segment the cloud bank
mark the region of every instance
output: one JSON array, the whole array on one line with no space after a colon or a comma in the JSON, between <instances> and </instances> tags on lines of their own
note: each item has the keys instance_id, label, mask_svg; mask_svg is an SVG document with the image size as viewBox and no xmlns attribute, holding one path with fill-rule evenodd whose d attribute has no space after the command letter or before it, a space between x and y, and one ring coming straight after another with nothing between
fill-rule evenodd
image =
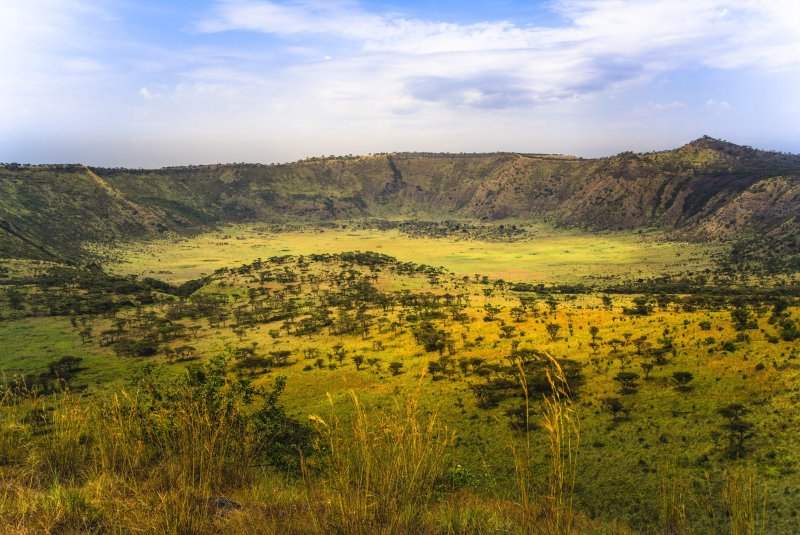
<instances>
[{"instance_id":1,"label":"cloud bank","mask_svg":"<svg viewBox=\"0 0 800 535\"><path fill-rule=\"evenodd\" d=\"M7 73L0 85L0 111L7 120L0 128L0 160L23 159L154 165L208 161L280 161L324 153L360 153L391 150L491 151L495 150L566 151L589 156L629 149L665 148L705 133L772 148L800 151L800 139L794 126L800 117L795 96L800 84L800 4L792 0L669 0L563 0L540 5L552 23L501 17L465 23L425 19L410 2L403 13L356 1L315 1L221 0L183 9L150 2L124 8L112 1L33 0L22 5L0 7L0 69Z\"/></svg>"}]
</instances>

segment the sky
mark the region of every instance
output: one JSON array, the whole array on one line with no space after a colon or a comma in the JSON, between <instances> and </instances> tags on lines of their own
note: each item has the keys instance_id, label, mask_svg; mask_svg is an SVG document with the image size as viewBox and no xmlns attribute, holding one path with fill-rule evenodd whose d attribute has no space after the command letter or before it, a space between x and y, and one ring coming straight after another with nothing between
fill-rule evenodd
<instances>
[{"instance_id":1,"label":"sky","mask_svg":"<svg viewBox=\"0 0 800 535\"><path fill-rule=\"evenodd\" d=\"M759 148L800 153L800 0L455 0L398 2L340 0L0 0L0 161L27 163L83 163L88 165L138 167L237 162L288 162L312 156L402 151L563 153L587 157L674 148L705 135Z\"/></svg>"}]
</instances>

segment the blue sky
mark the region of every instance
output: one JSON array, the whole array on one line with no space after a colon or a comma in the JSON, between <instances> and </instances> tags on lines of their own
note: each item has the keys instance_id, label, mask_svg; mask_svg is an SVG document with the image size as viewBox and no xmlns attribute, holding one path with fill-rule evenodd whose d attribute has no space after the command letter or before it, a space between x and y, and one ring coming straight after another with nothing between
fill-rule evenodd
<instances>
[{"instance_id":1,"label":"blue sky","mask_svg":"<svg viewBox=\"0 0 800 535\"><path fill-rule=\"evenodd\" d=\"M196 163L289 161L309 156L394 151L510 151L567 153L590 157L632 150L670 149L705 134L752 146L800 153L800 2L794 0L601 0L385 2L348 0L3 0L0 13L0 162L80 162L94 165L148 167Z\"/></svg>"}]
</instances>

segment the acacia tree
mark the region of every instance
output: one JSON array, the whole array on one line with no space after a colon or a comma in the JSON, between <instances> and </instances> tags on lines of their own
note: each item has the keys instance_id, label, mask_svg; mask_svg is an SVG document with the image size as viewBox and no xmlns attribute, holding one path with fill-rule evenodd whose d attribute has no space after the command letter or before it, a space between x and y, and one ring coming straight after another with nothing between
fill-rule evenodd
<instances>
[{"instance_id":1,"label":"acacia tree","mask_svg":"<svg viewBox=\"0 0 800 535\"><path fill-rule=\"evenodd\" d=\"M642 356L643 352L649 345L646 334L634 339L634 343L636 347L637 355Z\"/></svg>"},{"instance_id":2,"label":"acacia tree","mask_svg":"<svg viewBox=\"0 0 800 535\"><path fill-rule=\"evenodd\" d=\"M638 385L636 381L639 379L639 374L632 372L624 372L624 371L617 374L614 378L620 385L622 394L630 394L635 393Z\"/></svg>"},{"instance_id":3,"label":"acacia tree","mask_svg":"<svg viewBox=\"0 0 800 535\"><path fill-rule=\"evenodd\" d=\"M561 325L555 323L551 323L546 326L546 330L554 343L557 340L559 332L561 328Z\"/></svg>"},{"instance_id":4,"label":"acacia tree","mask_svg":"<svg viewBox=\"0 0 800 535\"><path fill-rule=\"evenodd\" d=\"M694 377L692 373L687 371L675 371L672 376L678 390L684 392L688 391L692 388L687 385L693 380Z\"/></svg>"},{"instance_id":5,"label":"acacia tree","mask_svg":"<svg viewBox=\"0 0 800 535\"><path fill-rule=\"evenodd\" d=\"M426 322L413 330L413 334L417 342L421 344L427 352L438 351L440 355L443 355L445 349L453 348L453 341L449 334L442 329L438 329L431 322Z\"/></svg>"},{"instance_id":6,"label":"acacia tree","mask_svg":"<svg viewBox=\"0 0 800 535\"><path fill-rule=\"evenodd\" d=\"M511 325L504 325L500 326L500 328L501 333L500 334L500 338L510 338L514 336L514 332L516 329L516 327Z\"/></svg>"},{"instance_id":7,"label":"acacia tree","mask_svg":"<svg viewBox=\"0 0 800 535\"><path fill-rule=\"evenodd\" d=\"M753 316L752 312L744 305L739 304L731 311L731 315L735 330L739 331L758 328L758 325Z\"/></svg>"},{"instance_id":8,"label":"acacia tree","mask_svg":"<svg viewBox=\"0 0 800 535\"><path fill-rule=\"evenodd\" d=\"M486 315L484 319L487 321L494 321L497 314L501 311L500 307L495 306L488 302L484 307L485 312L486 310Z\"/></svg>"},{"instance_id":9,"label":"acacia tree","mask_svg":"<svg viewBox=\"0 0 800 535\"><path fill-rule=\"evenodd\" d=\"M599 333L599 329L597 326L593 325L589 328L589 333L593 342L596 342L598 338Z\"/></svg>"},{"instance_id":10,"label":"acacia tree","mask_svg":"<svg viewBox=\"0 0 800 535\"><path fill-rule=\"evenodd\" d=\"M610 340L609 339L608 344L612 346L613 351L617 351L619 345L623 344L623 340L622 340L618 338L614 338Z\"/></svg>"},{"instance_id":11,"label":"acacia tree","mask_svg":"<svg viewBox=\"0 0 800 535\"><path fill-rule=\"evenodd\" d=\"M277 351L271 351L270 353L276 366L285 366L288 364L288 360L291 355L291 350L279 350Z\"/></svg>"},{"instance_id":12,"label":"acacia tree","mask_svg":"<svg viewBox=\"0 0 800 535\"><path fill-rule=\"evenodd\" d=\"M750 409L739 403L733 403L724 406L717 409L717 413L726 420L721 427L728 435L729 444L726 453L729 458L742 458L746 453L746 449L745 442L756 435L753 430L754 424L744 419L744 416L750 413Z\"/></svg>"},{"instance_id":13,"label":"acacia tree","mask_svg":"<svg viewBox=\"0 0 800 535\"><path fill-rule=\"evenodd\" d=\"M640 365L644 374L645 381L646 380L648 380L650 374L654 367L654 364L651 362L642 362Z\"/></svg>"},{"instance_id":14,"label":"acacia tree","mask_svg":"<svg viewBox=\"0 0 800 535\"><path fill-rule=\"evenodd\" d=\"M519 323L523 322L527 314L525 308L521 307L513 307L510 311L511 316L513 317L514 321Z\"/></svg>"},{"instance_id":15,"label":"acacia tree","mask_svg":"<svg viewBox=\"0 0 800 535\"><path fill-rule=\"evenodd\" d=\"M442 365L437 361L429 361L427 368L429 373L431 374L433 380L437 380L440 378L436 375L443 371Z\"/></svg>"},{"instance_id":16,"label":"acacia tree","mask_svg":"<svg viewBox=\"0 0 800 535\"><path fill-rule=\"evenodd\" d=\"M628 411L619 398L615 397L608 397L602 401L602 406L608 410L612 414L612 418L614 422L618 421L618 417L619 413L627 414Z\"/></svg>"}]
</instances>

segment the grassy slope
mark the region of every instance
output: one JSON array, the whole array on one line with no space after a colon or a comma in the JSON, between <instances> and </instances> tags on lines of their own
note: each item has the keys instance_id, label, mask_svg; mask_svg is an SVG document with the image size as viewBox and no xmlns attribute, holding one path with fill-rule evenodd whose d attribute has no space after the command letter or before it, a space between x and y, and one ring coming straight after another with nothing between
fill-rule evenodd
<instances>
[{"instance_id":1,"label":"grassy slope","mask_svg":"<svg viewBox=\"0 0 800 535\"><path fill-rule=\"evenodd\" d=\"M81 257L83 241L110 241L156 233L167 229L170 222L163 220L149 208L132 202L123 194L98 177L93 171L83 166L68 166L18 167L1 166L0 173L0 253L3 257L24 257L33 252L30 256L49 260L73 261Z\"/></svg>"},{"instance_id":2,"label":"grassy slope","mask_svg":"<svg viewBox=\"0 0 800 535\"><path fill-rule=\"evenodd\" d=\"M621 518L640 527L648 525L659 515L661 479L674 476L694 488L695 499L713 499L700 488L705 472L717 473L727 467L713 438L721 423L715 408L737 400L752 405L759 432L752 461L761 476L770 481L772 524L778 534L792 526L791 511L799 505L792 492L800 482L795 473L798 460L791 447L799 437L791 423L795 418L778 417L793 404L785 388L799 382L795 364L797 349L790 343L768 344L763 334L755 332L751 343L739 344L733 353L719 351L719 342L735 339L728 312L658 313L643 319L626 319L618 313L628 299L619 297L614 311L600 311L597 296L569 304L548 318L514 325L526 333L522 347L536 347L557 356L574 358L586 364L587 383L580 394L582 447L577 500L584 509L600 516ZM274 340L266 333L280 326L274 323L247 334L246 341L256 341L263 350L292 349L296 354L306 347L328 348L343 340L352 354L381 357L384 371L357 371L352 361L334 370L302 371L302 367L313 362L300 359L291 367L273 373L290 373L287 401L298 414L326 414L329 392L342 411L347 409L347 390L354 388L371 407L386 404L396 391L407 393L417 387L420 370L436 355L428 354L415 345L410 335L374 337L369 340L325 335L298 339L284 337ZM504 492L514 480L509 445L514 441L500 410L479 410L467 385L478 378L456 375L453 380L423 381L421 400L429 410L439 409L443 420L460 435L459 458L482 486ZM667 328L676 334L679 355L662 368L657 368L636 394L622 397L631 410L630 418L615 424L602 407L603 398L618 395L619 387L611 378L621 369L604 348L593 356L589 347L588 326L597 325L603 338L610 339L628 331L657 340ZM459 348L457 357L480 357L496 363L509 353L511 340L498 341L498 324L481 322L482 292L474 291L473 322L463 329L453 328L456 339L464 332L469 343L482 336L486 340L471 348ZM204 333L209 337L197 347L210 354L241 341L224 331ZM543 325L551 321L566 326L571 320L575 334L555 342L549 341ZM689 393L680 393L671 385L671 373L680 370L693 372L696 378ZM385 365L392 360L404 361L406 372L396 378L385 372ZM539 477L544 478L544 436L538 433L532 438L540 456ZM508 310L514 303L513 299L495 298L488 300ZM711 321L714 330L710 334L697 326L703 320ZM377 339L384 341L385 349L377 353L371 344ZM635 356L628 369L641 373ZM704 341L711 335L718 341L709 346ZM757 364L765 364L766 370L756 371ZM513 324L507 313L501 317Z\"/></svg>"},{"instance_id":3,"label":"grassy slope","mask_svg":"<svg viewBox=\"0 0 800 535\"><path fill-rule=\"evenodd\" d=\"M32 318L4 321L0 330L0 346L3 352L0 362L0 373L8 377L13 375L46 371L49 363L66 356L78 356L83 358L82 367L86 369L81 374L75 386L104 385L114 384L127 375L131 368L131 362L114 358L108 351L96 346L83 344L71 326L67 318L56 318Z\"/></svg>"}]
</instances>

